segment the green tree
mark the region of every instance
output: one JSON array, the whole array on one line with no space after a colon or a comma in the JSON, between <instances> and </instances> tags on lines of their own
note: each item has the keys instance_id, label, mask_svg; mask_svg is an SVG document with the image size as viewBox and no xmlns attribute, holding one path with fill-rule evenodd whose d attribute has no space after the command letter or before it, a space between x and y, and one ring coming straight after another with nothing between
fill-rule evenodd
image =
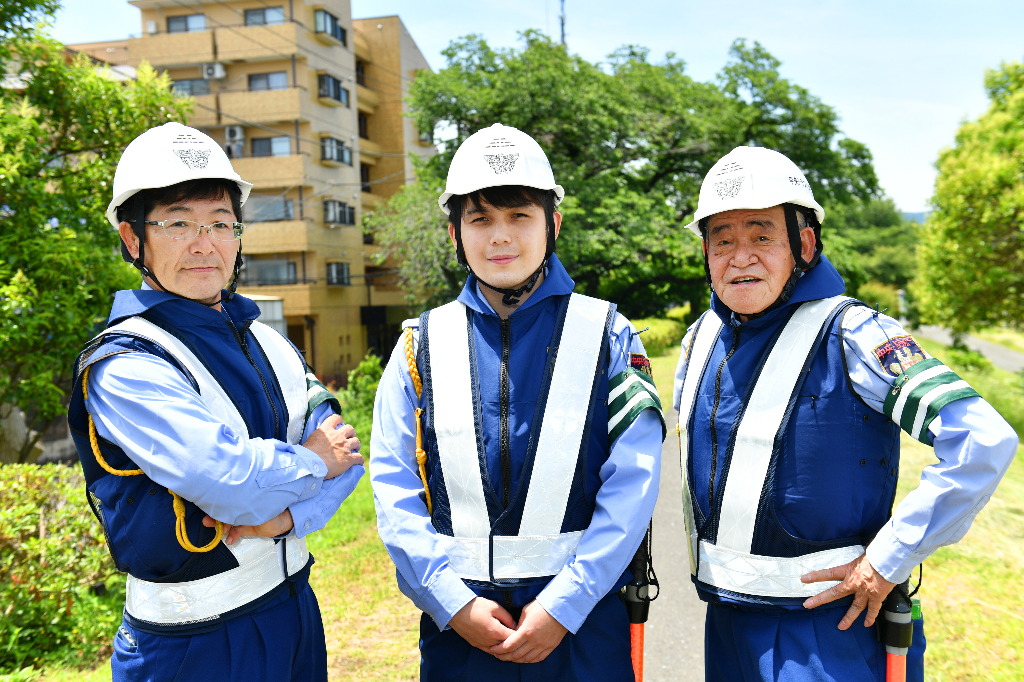
<instances>
[{"instance_id":1,"label":"green tree","mask_svg":"<svg viewBox=\"0 0 1024 682\"><path fill-rule=\"evenodd\" d=\"M915 289L923 319L946 327L959 334L996 323L1019 329L1024 328L1024 183L1021 178L1024 142L1020 121L1024 120L1024 64L1012 63L986 73L986 86L991 103L988 110L978 120L962 124L953 147L940 153L933 205L935 209L923 228L918 261L919 274Z\"/></svg>"},{"instance_id":2,"label":"green tree","mask_svg":"<svg viewBox=\"0 0 1024 682\"><path fill-rule=\"evenodd\" d=\"M117 160L127 143L151 126L185 118L187 101L172 97L169 80L145 65L139 68L137 81L119 82L82 55L69 61L62 45L41 34L5 39L7 73L17 72L24 88L0 91L0 361L0 412L18 408L26 412L30 427L40 433L65 412L74 358L107 317L114 291L138 284L138 275L120 259L117 234L104 217ZM30 433L24 442L13 444L21 461L30 456L39 435Z\"/></svg>"},{"instance_id":3,"label":"green tree","mask_svg":"<svg viewBox=\"0 0 1024 682\"><path fill-rule=\"evenodd\" d=\"M581 292L615 300L625 314L635 317L660 314L671 305L692 301L695 314L707 298L700 242L682 228L693 214L701 181L715 161L737 145L753 143L776 147L805 167L815 190L833 202L846 202L874 196L878 188L868 151L861 144L840 138L835 111L778 74L779 63L758 44L734 43L731 62L716 83L700 83L686 75L684 62L671 53L660 64L651 62L646 48L628 45L610 55L607 64L591 64L536 31L527 31L522 49L494 50L478 35L452 42L444 52L448 66L437 73L421 73L410 88L410 104L421 131L447 126L455 133L442 152L420 168L419 181L365 222L384 245L383 255L401 262L401 276L421 305L453 297L466 276L455 264L444 235L429 236L445 226L435 202L455 149L472 133L497 121L522 129L540 141L567 196L561 207L565 220L556 249ZM423 271L443 264L441 275Z\"/></svg>"},{"instance_id":4,"label":"green tree","mask_svg":"<svg viewBox=\"0 0 1024 682\"><path fill-rule=\"evenodd\" d=\"M366 357L353 369L348 372L348 387L338 391L337 396L342 409L342 416L346 422L351 425L364 443L368 444L371 432L373 419L373 409L377 388L383 373L383 365L380 357L369 352Z\"/></svg>"}]
</instances>

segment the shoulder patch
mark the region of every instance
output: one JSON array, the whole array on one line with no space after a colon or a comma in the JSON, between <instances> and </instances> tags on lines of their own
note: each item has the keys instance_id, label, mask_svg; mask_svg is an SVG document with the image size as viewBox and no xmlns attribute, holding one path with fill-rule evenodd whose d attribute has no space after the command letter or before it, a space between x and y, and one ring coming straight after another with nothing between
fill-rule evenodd
<instances>
[{"instance_id":1,"label":"shoulder patch","mask_svg":"<svg viewBox=\"0 0 1024 682\"><path fill-rule=\"evenodd\" d=\"M630 367L609 380L608 413L609 444L613 443L644 410L653 409L658 415L662 425L662 441L667 433L660 398L652 378L648 374ZM630 354L636 357L647 358L640 354Z\"/></svg>"},{"instance_id":2,"label":"shoulder patch","mask_svg":"<svg viewBox=\"0 0 1024 682\"><path fill-rule=\"evenodd\" d=\"M642 372L649 377L652 377L652 370L650 360L646 355L638 353L630 353L630 367L635 370Z\"/></svg>"},{"instance_id":3,"label":"shoulder patch","mask_svg":"<svg viewBox=\"0 0 1024 682\"><path fill-rule=\"evenodd\" d=\"M915 365L931 358L929 354L922 348L913 336L906 334L893 337L873 349L873 353L879 363L882 370L891 376L898 377Z\"/></svg>"}]
</instances>

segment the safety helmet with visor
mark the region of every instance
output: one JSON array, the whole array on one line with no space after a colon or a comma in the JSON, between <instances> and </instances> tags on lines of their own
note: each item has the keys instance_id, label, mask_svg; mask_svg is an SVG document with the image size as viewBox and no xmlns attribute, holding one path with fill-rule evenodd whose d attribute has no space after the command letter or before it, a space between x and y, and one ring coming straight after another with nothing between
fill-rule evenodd
<instances>
[{"instance_id":1,"label":"safety helmet with visor","mask_svg":"<svg viewBox=\"0 0 1024 682\"><path fill-rule=\"evenodd\" d=\"M167 188L184 182L206 179L219 179L236 183L240 192L240 206L246 202L252 186L237 174L223 149L209 136L198 130L176 122L171 122L146 130L127 146L118 163L113 180L113 198L106 211L106 217L115 230L120 226L119 209L122 217L127 216L133 232L139 239L138 257L133 259L123 239L121 245L122 258L163 289L167 290L145 264L145 190ZM234 295L242 262L240 246L234 264L234 275L229 292L229 299Z\"/></svg>"},{"instance_id":2,"label":"safety helmet with visor","mask_svg":"<svg viewBox=\"0 0 1024 682\"><path fill-rule=\"evenodd\" d=\"M488 188L518 186L532 188L553 193L552 201L544 207L547 227L547 242L544 260L525 285L516 289L506 289L493 286L476 276L480 283L503 295L503 305L515 306L523 294L532 291L540 275L547 266L555 247L554 209L564 198L564 189L555 182L551 166L542 148L531 136L516 128L497 123L478 131L465 140L456 152L449 168L445 190L438 199L438 205L448 217L454 229L458 262L472 274L471 269L466 258L461 236L461 220L464 200L469 195Z\"/></svg>"}]
</instances>

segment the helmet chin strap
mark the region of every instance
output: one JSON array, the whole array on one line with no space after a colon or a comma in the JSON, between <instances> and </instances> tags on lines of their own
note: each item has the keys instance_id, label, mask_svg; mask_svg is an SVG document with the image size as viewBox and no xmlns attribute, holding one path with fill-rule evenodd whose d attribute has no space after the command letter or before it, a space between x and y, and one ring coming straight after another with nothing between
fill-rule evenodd
<instances>
[{"instance_id":1,"label":"helmet chin strap","mask_svg":"<svg viewBox=\"0 0 1024 682\"><path fill-rule=\"evenodd\" d=\"M490 289L503 295L502 304L508 307L514 307L519 304L524 293L528 293L533 290L540 275L546 268L548 264L548 260L547 257L533 274L526 284L516 289L502 288L496 287L488 283L473 273L471 269L467 266L467 270L476 277L478 282Z\"/></svg>"}]
</instances>

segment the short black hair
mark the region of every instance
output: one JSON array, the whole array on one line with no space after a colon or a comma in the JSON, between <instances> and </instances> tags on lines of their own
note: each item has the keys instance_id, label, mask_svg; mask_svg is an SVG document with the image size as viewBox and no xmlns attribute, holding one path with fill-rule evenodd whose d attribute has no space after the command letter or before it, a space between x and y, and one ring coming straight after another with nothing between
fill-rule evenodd
<instances>
[{"instance_id":1,"label":"short black hair","mask_svg":"<svg viewBox=\"0 0 1024 682\"><path fill-rule=\"evenodd\" d=\"M450 211L455 212L461 217L462 213L467 206L479 208L483 201L498 209L518 208L530 205L535 205L543 209L547 213L554 211L556 195L554 190L544 190L518 185L483 188L466 195L453 195L446 204Z\"/></svg>"},{"instance_id":2,"label":"short black hair","mask_svg":"<svg viewBox=\"0 0 1024 682\"><path fill-rule=\"evenodd\" d=\"M138 200L143 201L146 216L157 206L165 206L188 200L214 200L223 198L226 194L230 200L236 221L242 222L241 190L236 182L218 178L204 178L181 182L167 187L146 189L139 192L129 200L121 204L117 209L118 222L132 222L131 210Z\"/></svg>"}]
</instances>

